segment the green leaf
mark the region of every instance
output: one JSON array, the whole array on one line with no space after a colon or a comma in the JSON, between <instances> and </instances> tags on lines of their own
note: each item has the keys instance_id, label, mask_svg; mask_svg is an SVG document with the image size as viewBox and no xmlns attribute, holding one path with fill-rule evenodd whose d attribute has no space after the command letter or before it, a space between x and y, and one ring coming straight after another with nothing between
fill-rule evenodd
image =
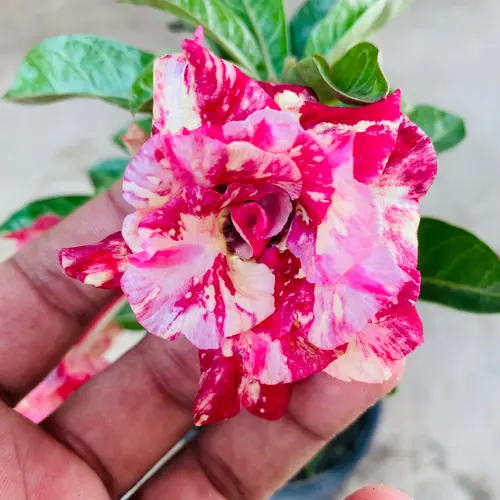
<instances>
[{"instance_id":1,"label":"green leaf","mask_svg":"<svg viewBox=\"0 0 500 500\"><path fill-rule=\"evenodd\" d=\"M245 22L250 29L254 34L259 44L267 70L268 77L272 80L277 80L282 71L285 58L290 54L289 36L283 0L224 0Z\"/></svg>"},{"instance_id":2,"label":"green leaf","mask_svg":"<svg viewBox=\"0 0 500 500\"><path fill-rule=\"evenodd\" d=\"M243 20L222 0L118 0L122 3L126 3L149 6L163 10L172 14L191 25L199 24L204 27L206 35L214 40L225 52L254 76L268 77L260 47L251 31Z\"/></svg>"},{"instance_id":3,"label":"green leaf","mask_svg":"<svg viewBox=\"0 0 500 500\"><path fill-rule=\"evenodd\" d=\"M153 88L153 73L154 59L142 70L133 84L130 108L133 114L140 112L152 112Z\"/></svg>"},{"instance_id":4,"label":"green leaf","mask_svg":"<svg viewBox=\"0 0 500 500\"><path fill-rule=\"evenodd\" d=\"M409 116L410 119L422 128L432 141L437 152L440 153L450 149L459 144L466 137L466 128L463 119L459 117L428 105L418 105L411 109Z\"/></svg>"},{"instance_id":5,"label":"green leaf","mask_svg":"<svg viewBox=\"0 0 500 500\"><path fill-rule=\"evenodd\" d=\"M348 104L359 105L373 103L385 97L389 91L389 85L382 70L379 65L379 49L369 42L363 42L358 44L351 49L333 66L329 81L339 100Z\"/></svg>"},{"instance_id":6,"label":"green leaf","mask_svg":"<svg viewBox=\"0 0 500 500\"><path fill-rule=\"evenodd\" d=\"M422 274L422 285L421 298L461 310L479 313L500 313L500 259L493 250L475 236L465 230L438 220L423 217L419 230L419 269Z\"/></svg>"},{"instance_id":7,"label":"green leaf","mask_svg":"<svg viewBox=\"0 0 500 500\"><path fill-rule=\"evenodd\" d=\"M329 64L332 64L341 57L352 47L374 33L412 0L339 0L333 7L325 18L314 27L304 49L304 56L319 54L324 56Z\"/></svg>"},{"instance_id":8,"label":"green leaf","mask_svg":"<svg viewBox=\"0 0 500 500\"><path fill-rule=\"evenodd\" d=\"M286 69L286 74L284 78L287 83L309 86L315 91L321 103L332 105L336 103L335 89L332 87L329 74L330 70L325 60L319 54L302 59L294 64L290 64Z\"/></svg>"},{"instance_id":9,"label":"green leaf","mask_svg":"<svg viewBox=\"0 0 500 500\"><path fill-rule=\"evenodd\" d=\"M135 330L133 331L139 330L144 331L144 329L138 322L129 304L126 304L117 314L114 319L114 322L118 324L121 327L127 330Z\"/></svg>"},{"instance_id":10,"label":"green leaf","mask_svg":"<svg viewBox=\"0 0 500 500\"><path fill-rule=\"evenodd\" d=\"M0 233L8 233L30 227L40 217L45 215L52 214L64 218L80 206L86 202L92 197L83 195L76 195L72 196L62 196L37 200L30 203L21 209L9 216L0 226Z\"/></svg>"},{"instance_id":11,"label":"green leaf","mask_svg":"<svg viewBox=\"0 0 500 500\"><path fill-rule=\"evenodd\" d=\"M47 39L29 51L21 65L13 84L4 97L7 99L22 103L45 103L71 97L88 97L99 98L124 107L129 107L132 85L143 68L153 59L153 55L122 43L90 35L69 35Z\"/></svg>"},{"instance_id":12,"label":"green leaf","mask_svg":"<svg viewBox=\"0 0 500 500\"><path fill-rule=\"evenodd\" d=\"M130 160L127 158L115 158L113 159L107 159L96 164L91 167L88 172L92 183L96 190L97 193L107 189L118 180L122 178L125 168Z\"/></svg>"},{"instance_id":13,"label":"green leaf","mask_svg":"<svg viewBox=\"0 0 500 500\"><path fill-rule=\"evenodd\" d=\"M351 105L362 105L375 102L386 96L389 91L389 85L379 65L379 50L369 42L362 42L351 49L330 69L328 64L322 56L316 55L304 59L287 71L287 79L295 83L309 86L313 88L322 102L331 104L335 104L335 100Z\"/></svg>"},{"instance_id":14,"label":"green leaf","mask_svg":"<svg viewBox=\"0 0 500 500\"><path fill-rule=\"evenodd\" d=\"M301 57L303 53L305 44L315 25L325 17L330 9L338 0L308 0L297 12L292 19L290 23L291 39L292 51L295 56Z\"/></svg>"},{"instance_id":15,"label":"green leaf","mask_svg":"<svg viewBox=\"0 0 500 500\"><path fill-rule=\"evenodd\" d=\"M120 129L113 135L112 140L117 146L124 151L127 152L127 150L122 140L122 138L126 133L129 127L125 127ZM149 134L151 134L152 126L152 117L141 119L135 122L144 130Z\"/></svg>"}]
</instances>

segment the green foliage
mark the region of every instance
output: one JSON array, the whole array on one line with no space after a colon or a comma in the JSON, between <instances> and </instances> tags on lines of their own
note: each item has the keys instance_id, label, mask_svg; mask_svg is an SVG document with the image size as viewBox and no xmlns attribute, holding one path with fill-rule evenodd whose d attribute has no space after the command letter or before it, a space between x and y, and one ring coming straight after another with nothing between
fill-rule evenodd
<instances>
[{"instance_id":1,"label":"green foliage","mask_svg":"<svg viewBox=\"0 0 500 500\"><path fill-rule=\"evenodd\" d=\"M268 77L264 59L258 43L254 35L243 19L238 16L224 0L201 1L197 0L120 0L120 2L157 8L175 15L181 20L192 26L199 24L204 27L206 35L211 38L236 62L240 64L253 76Z\"/></svg>"},{"instance_id":2,"label":"green foliage","mask_svg":"<svg viewBox=\"0 0 500 500\"><path fill-rule=\"evenodd\" d=\"M138 322L129 304L126 304L118 313L114 318L114 322L124 329L129 330L137 331L139 330L143 331L144 329Z\"/></svg>"},{"instance_id":3,"label":"green foliage","mask_svg":"<svg viewBox=\"0 0 500 500\"><path fill-rule=\"evenodd\" d=\"M500 313L500 260L498 255L484 243L475 236L465 230L438 220L423 217L419 230L419 269L422 274L422 285L421 298L461 310L479 313Z\"/></svg>"},{"instance_id":4,"label":"green foliage","mask_svg":"<svg viewBox=\"0 0 500 500\"><path fill-rule=\"evenodd\" d=\"M304 47L315 25L325 17L330 9L338 0L307 0L300 8L295 15L290 23L292 53L300 58L303 54Z\"/></svg>"},{"instance_id":5,"label":"green foliage","mask_svg":"<svg viewBox=\"0 0 500 500\"><path fill-rule=\"evenodd\" d=\"M277 80L282 71L285 58L290 54L289 36L283 0L225 0L226 3L242 18L257 40L264 59L268 78L272 80Z\"/></svg>"},{"instance_id":6,"label":"green foliage","mask_svg":"<svg viewBox=\"0 0 500 500\"><path fill-rule=\"evenodd\" d=\"M23 61L12 86L3 97L7 99L23 103L45 103L71 97L90 97L103 99L109 102L128 108L130 104L131 90L132 85L141 71L153 59L153 55L122 43L90 35L70 35L51 38L44 41L30 50Z\"/></svg>"},{"instance_id":7,"label":"green foliage","mask_svg":"<svg viewBox=\"0 0 500 500\"><path fill-rule=\"evenodd\" d=\"M432 141L437 152L441 153L454 147L466 138L466 128L463 119L447 112L428 105L418 105L411 109L409 116L410 119L422 128Z\"/></svg>"},{"instance_id":8,"label":"green foliage","mask_svg":"<svg viewBox=\"0 0 500 500\"><path fill-rule=\"evenodd\" d=\"M130 108L133 114L140 112L152 112L153 86L153 71L154 61L151 61L140 73L133 84L132 89L132 94Z\"/></svg>"},{"instance_id":9,"label":"green foliage","mask_svg":"<svg viewBox=\"0 0 500 500\"><path fill-rule=\"evenodd\" d=\"M330 10L327 16L314 27L304 49L304 55L309 56L315 54L322 54L328 63L332 64L346 53L353 46L371 35L381 27L412 0L339 0Z\"/></svg>"},{"instance_id":10,"label":"green foliage","mask_svg":"<svg viewBox=\"0 0 500 500\"><path fill-rule=\"evenodd\" d=\"M93 165L88 172L92 183L98 193L109 188L117 181L122 178L125 168L129 162L129 158L116 158L104 160Z\"/></svg>"},{"instance_id":11,"label":"green foliage","mask_svg":"<svg viewBox=\"0 0 500 500\"><path fill-rule=\"evenodd\" d=\"M121 149L126 152L128 152L121 138L126 134L128 127L125 127L118 130L112 137L112 141ZM152 117L148 117L143 119L137 120L136 122L143 130L149 134L151 134L152 126Z\"/></svg>"},{"instance_id":12,"label":"green foliage","mask_svg":"<svg viewBox=\"0 0 500 500\"><path fill-rule=\"evenodd\" d=\"M349 105L361 105L375 102L386 96L389 90L389 85L379 65L379 50L369 42L362 42L351 49L330 69L328 64L322 56L316 55L306 58L290 68L287 73L287 80L293 83L307 85L313 88L323 103L335 103L336 100Z\"/></svg>"},{"instance_id":13,"label":"green foliage","mask_svg":"<svg viewBox=\"0 0 500 500\"><path fill-rule=\"evenodd\" d=\"M37 200L28 204L8 217L0 226L0 233L8 233L32 226L37 219L42 216L51 214L63 218L67 216L77 208L89 200L91 196L79 195L74 195L70 196L61 196Z\"/></svg>"}]
</instances>

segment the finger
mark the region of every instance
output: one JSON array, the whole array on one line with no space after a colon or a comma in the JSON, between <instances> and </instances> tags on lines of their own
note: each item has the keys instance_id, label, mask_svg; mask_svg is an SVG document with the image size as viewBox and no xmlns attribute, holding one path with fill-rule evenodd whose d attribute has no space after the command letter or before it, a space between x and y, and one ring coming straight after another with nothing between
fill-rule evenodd
<instances>
[{"instance_id":1,"label":"finger","mask_svg":"<svg viewBox=\"0 0 500 500\"><path fill-rule=\"evenodd\" d=\"M76 453L98 473L113 498L119 497L131 488L187 431L193 424L192 405L199 381L199 374L197 349L184 339L171 342L150 335L112 366L95 377L73 395L50 417L42 424L43 428Z\"/></svg>"},{"instance_id":2,"label":"finger","mask_svg":"<svg viewBox=\"0 0 500 500\"><path fill-rule=\"evenodd\" d=\"M60 358L83 332L93 318L112 297L112 293L86 286L76 281L68 279L60 270L57 257L60 247L73 246L99 240L110 233L118 230L128 207L121 199L119 185L102 194L82 207L43 236L25 247L12 258L0 266L0 315L2 319L0 327L0 396L13 405L40 381L57 363Z\"/></svg>"},{"instance_id":3,"label":"finger","mask_svg":"<svg viewBox=\"0 0 500 500\"><path fill-rule=\"evenodd\" d=\"M382 485L377 486L370 486L363 488L352 494L348 496L345 500L411 500L411 497L404 493Z\"/></svg>"},{"instance_id":4,"label":"finger","mask_svg":"<svg viewBox=\"0 0 500 500\"><path fill-rule=\"evenodd\" d=\"M69 450L55 441L36 425L10 409L0 401L0 498L9 500L28 499L46 499L61 500L75 497L95 500L109 499L103 486L93 471L71 454ZM79 492L74 496L69 493L76 487Z\"/></svg>"},{"instance_id":5,"label":"finger","mask_svg":"<svg viewBox=\"0 0 500 500\"><path fill-rule=\"evenodd\" d=\"M166 492L173 498L198 498L199 491L206 491L204 498L222 499L267 498L291 477L333 437L346 427L363 412L394 387L401 375L401 364L392 379L384 384L345 383L331 378L322 372L296 385L287 415L279 421L271 422L259 419L247 413L243 413L231 420L214 425L193 442L188 448L172 465L168 466L141 489L136 498L143 500L164 499Z\"/></svg>"}]
</instances>

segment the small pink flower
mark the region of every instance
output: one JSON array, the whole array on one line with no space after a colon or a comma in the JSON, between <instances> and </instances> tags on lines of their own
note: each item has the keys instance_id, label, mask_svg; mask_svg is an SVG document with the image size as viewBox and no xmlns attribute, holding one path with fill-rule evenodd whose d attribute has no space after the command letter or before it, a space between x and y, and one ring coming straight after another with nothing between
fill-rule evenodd
<instances>
[{"instance_id":1,"label":"small pink flower","mask_svg":"<svg viewBox=\"0 0 500 500\"><path fill-rule=\"evenodd\" d=\"M242 408L268 419L278 418L285 412L293 383L322 370L342 379L379 382L390 377L392 365L423 342L422 327L415 308L421 278L416 270L419 199L429 189L436 172L436 155L429 139L400 112L400 91L377 103L360 108L336 108L319 104L310 88L254 81L204 48L202 30L196 30L195 39L183 42L184 53L166 56L155 61L153 133L126 168L122 195L136 210L124 220L122 232L92 246L61 250L61 265L68 275L95 286L122 288L140 323L151 333L172 340L182 334L200 349L201 382L194 410L197 425L236 415Z\"/></svg>"}]
</instances>

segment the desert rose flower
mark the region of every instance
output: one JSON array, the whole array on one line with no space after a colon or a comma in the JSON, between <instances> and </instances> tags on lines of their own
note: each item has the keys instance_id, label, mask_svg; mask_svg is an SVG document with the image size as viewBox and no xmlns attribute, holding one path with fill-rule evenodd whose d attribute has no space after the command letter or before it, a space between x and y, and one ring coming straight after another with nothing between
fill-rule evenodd
<instances>
[{"instance_id":1,"label":"desert rose flower","mask_svg":"<svg viewBox=\"0 0 500 500\"><path fill-rule=\"evenodd\" d=\"M148 332L172 340L184 334L200 351L201 380L194 408L195 422L199 425L230 417L244 409L268 419L277 419L285 413L293 383L322 370L344 380L379 382L390 378L392 365L423 342L422 326L415 309L420 283L417 265L417 228L419 221L419 200L431 185L436 172L436 156L430 140L400 112L400 91L377 103L360 108L330 107L319 103L312 90L300 86L258 82L204 48L202 31L198 29L193 40L183 41L183 53L158 58L154 71L154 103L152 135L127 166L123 183L123 197L136 210L124 220L123 230L94 245L61 250L60 262L67 275L98 287L122 289L139 321Z\"/></svg>"}]
</instances>

